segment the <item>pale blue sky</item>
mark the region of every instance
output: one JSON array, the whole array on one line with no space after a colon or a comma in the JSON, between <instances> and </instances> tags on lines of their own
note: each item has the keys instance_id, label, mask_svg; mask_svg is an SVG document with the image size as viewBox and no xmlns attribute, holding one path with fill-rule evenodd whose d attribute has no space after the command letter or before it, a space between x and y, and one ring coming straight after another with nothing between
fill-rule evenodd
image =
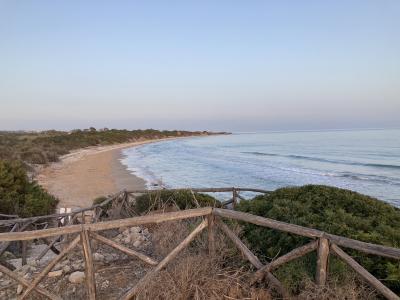
<instances>
[{"instance_id":1,"label":"pale blue sky","mask_svg":"<svg viewBox=\"0 0 400 300\"><path fill-rule=\"evenodd\" d=\"M400 127L400 1L163 1L0 1L0 129L43 129L50 128L67 129L92 126L101 127L136 128L140 127L245 131L254 130L384 127Z\"/></svg>"}]
</instances>

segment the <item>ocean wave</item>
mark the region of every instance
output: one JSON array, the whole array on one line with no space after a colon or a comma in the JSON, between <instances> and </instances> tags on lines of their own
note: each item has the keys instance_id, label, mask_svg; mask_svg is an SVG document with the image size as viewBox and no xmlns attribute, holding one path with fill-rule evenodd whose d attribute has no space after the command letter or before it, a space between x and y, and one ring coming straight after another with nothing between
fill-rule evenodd
<instances>
[{"instance_id":1,"label":"ocean wave","mask_svg":"<svg viewBox=\"0 0 400 300\"><path fill-rule=\"evenodd\" d=\"M400 170L400 165L387 164L375 163L365 163L357 162L342 160L337 160L315 157L299 155L286 155L273 153L257 152L242 152L242 153L262 156L281 157L296 159L308 160L311 161L324 162L336 164L340 164L351 165L369 167L377 168L398 169Z\"/></svg>"}]
</instances>

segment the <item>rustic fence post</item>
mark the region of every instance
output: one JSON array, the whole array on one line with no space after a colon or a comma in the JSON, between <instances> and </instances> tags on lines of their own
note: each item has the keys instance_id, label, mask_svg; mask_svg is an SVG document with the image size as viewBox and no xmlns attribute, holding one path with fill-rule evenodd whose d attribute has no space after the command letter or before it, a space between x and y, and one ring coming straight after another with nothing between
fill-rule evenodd
<instances>
[{"instance_id":1,"label":"rustic fence post","mask_svg":"<svg viewBox=\"0 0 400 300\"><path fill-rule=\"evenodd\" d=\"M85 271L87 287L88 295L88 299L93 300L97 299L96 298L96 286L94 269L92 253L90 243L89 237L88 230L84 229L81 233L81 240L83 251L85 262Z\"/></svg>"},{"instance_id":2,"label":"rustic fence post","mask_svg":"<svg viewBox=\"0 0 400 300\"><path fill-rule=\"evenodd\" d=\"M213 214L209 214L207 217L208 221L208 246L209 254L212 259L215 258L215 218Z\"/></svg>"},{"instance_id":3,"label":"rustic fence post","mask_svg":"<svg viewBox=\"0 0 400 300\"><path fill-rule=\"evenodd\" d=\"M327 277L328 262L329 252L329 241L325 238L320 238L319 241L317 254L317 258L316 279L316 284L320 286L325 286Z\"/></svg>"},{"instance_id":4,"label":"rustic fence post","mask_svg":"<svg viewBox=\"0 0 400 300\"><path fill-rule=\"evenodd\" d=\"M237 202L237 193L235 187L233 187L232 190L232 198L233 202L232 203L233 209L235 209Z\"/></svg>"}]
</instances>

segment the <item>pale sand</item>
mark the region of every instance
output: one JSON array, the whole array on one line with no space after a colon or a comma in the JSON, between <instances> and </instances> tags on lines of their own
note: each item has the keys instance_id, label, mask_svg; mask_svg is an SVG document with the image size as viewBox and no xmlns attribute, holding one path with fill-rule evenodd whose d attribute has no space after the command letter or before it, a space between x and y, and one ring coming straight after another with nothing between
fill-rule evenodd
<instances>
[{"instance_id":1,"label":"pale sand","mask_svg":"<svg viewBox=\"0 0 400 300\"><path fill-rule=\"evenodd\" d=\"M120 163L121 153L121 149L163 140L167 139L162 139L158 140L152 140L108 146L94 147L82 149L71 153L62 157L60 161L39 170L35 179L50 193L56 196L60 201L58 207L87 207L91 205L96 197L109 195L125 189L145 189L145 181L142 179L133 175Z\"/></svg>"}]
</instances>

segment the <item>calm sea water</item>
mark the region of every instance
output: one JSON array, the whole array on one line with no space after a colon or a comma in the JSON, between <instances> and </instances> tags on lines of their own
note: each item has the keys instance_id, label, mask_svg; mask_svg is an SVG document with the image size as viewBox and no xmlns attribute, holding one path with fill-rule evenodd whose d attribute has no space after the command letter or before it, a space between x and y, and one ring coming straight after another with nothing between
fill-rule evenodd
<instances>
[{"instance_id":1,"label":"calm sea water","mask_svg":"<svg viewBox=\"0 0 400 300\"><path fill-rule=\"evenodd\" d=\"M360 131L279 132L234 134L230 135L192 138L161 142L123 150L122 162L132 173L145 179L150 187L155 184L167 187L216 187L235 186L259 188L272 190L283 186L298 186L308 184L325 184L353 190L379 198L400 207L400 130L364 130Z\"/></svg>"}]
</instances>

